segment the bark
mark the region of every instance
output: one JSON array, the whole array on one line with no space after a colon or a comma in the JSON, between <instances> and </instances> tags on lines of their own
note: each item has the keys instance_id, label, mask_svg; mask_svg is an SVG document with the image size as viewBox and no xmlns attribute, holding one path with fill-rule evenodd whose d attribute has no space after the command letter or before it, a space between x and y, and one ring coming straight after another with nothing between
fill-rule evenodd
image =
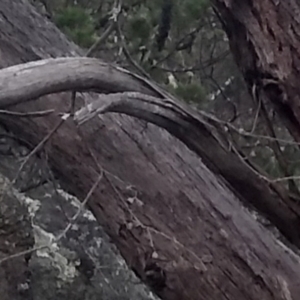
<instances>
[{"instance_id":1,"label":"bark","mask_svg":"<svg viewBox=\"0 0 300 300\"><path fill-rule=\"evenodd\" d=\"M83 199L95 181L99 172L89 150L94 154L105 173L105 179L90 200L89 207L116 244L129 265L165 299L258 299L296 299L299 293L299 257L277 240L276 236L256 221L220 177L213 173L203 164L202 160L181 143L161 129L150 125L144 132L139 121L126 116L111 115L91 120L78 131L69 119L47 145L46 150L51 166L62 184L79 197ZM0 29L1 67L52 56L73 55L80 50L65 39L55 27L41 17L24 1L2 0L0 4ZM236 181L236 173L240 165L234 155L224 156L227 152L219 145L209 131L203 130L201 135L201 122L193 124L190 120L197 120L193 114L189 114L186 123L191 125L191 138L189 148L196 152L196 146L205 163L217 173L221 173L231 184L232 189L244 195L246 199L259 203L260 197L272 199L270 188L251 173L241 174L240 180ZM38 119L20 118L1 114L1 121L19 137L35 145L62 119L55 114ZM58 112L66 112L70 105L70 93L42 97L34 102L18 105L17 111L21 112L54 109ZM292 215L284 216L285 222L281 229L288 235L288 227L291 231L298 215L282 203L283 211ZM156 275L161 275L163 269L166 275L166 282L154 279L149 274L156 270ZM97 99L88 96L82 97L80 105ZM269 217L279 218L280 212L278 206ZM289 238L297 244L297 233L295 229ZM136 78L134 82L140 90L145 85ZM155 262L148 252L157 254L159 259ZM160 96L148 86L149 92ZM187 134L178 130L177 134L183 136ZM174 110L183 116L185 111ZM222 174L222 164L227 173ZM1 88L8 87L11 81ZM21 85L16 91L23 90ZM100 88L103 93L108 91ZM130 91L135 90L127 86ZM26 88L31 89L31 84Z\"/></svg>"},{"instance_id":2,"label":"bark","mask_svg":"<svg viewBox=\"0 0 300 300\"><path fill-rule=\"evenodd\" d=\"M281 117L291 134L298 143L300 140L300 88L299 83L300 61L300 29L299 25L300 17L300 12L299 1L294 0L280 1L269 0L259 1L254 1L214 0L213 2L228 35L232 52L249 88L250 91L256 91L257 95L263 101L272 103Z\"/></svg>"},{"instance_id":3,"label":"bark","mask_svg":"<svg viewBox=\"0 0 300 300\"><path fill-rule=\"evenodd\" d=\"M4 69L0 73L0 82L4 82L0 99L0 107L4 108L31 100L50 93L55 93L70 90L87 91L91 89L95 91L111 93L111 95L102 95L99 100L93 102L86 108L82 109L76 113L75 120L78 124L82 124L99 113L116 112L123 113L146 120L167 130L200 156L213 171L222 175L234 189L248 200L247 204L253 205L256 209L267 216L282 232L290 241L299 247L299 234L296 229L298 224L299 208L283 195L279 194L282 198L273 196L267 184L234 154L229 151L230 145L224 138L220 142L220 136L211 135L212 127L216 124L209 124L198 114L183 104L175 100L164 98L159 100L158 96L166 97L170 96L157 86L123 69L106 64L96 59L75 57L77 58L67 58L51 59L19 65ZM125 93L129 90L146 93L148 96L141 93ZM148 95L157 95L156 99ZM222 132L221 128L214 128L218 130ZM106 77L109 72L110 77Z\"/></svg>"}]
</instances>

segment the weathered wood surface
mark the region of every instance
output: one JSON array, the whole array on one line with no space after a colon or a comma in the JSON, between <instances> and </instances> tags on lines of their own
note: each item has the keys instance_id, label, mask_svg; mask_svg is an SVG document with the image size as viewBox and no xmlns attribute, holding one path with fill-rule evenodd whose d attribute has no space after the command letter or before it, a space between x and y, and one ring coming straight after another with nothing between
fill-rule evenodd
<instances>
[{"instance_id":1,"label":"weathered wood surface","mask_svg":"<svg viewBox=\"0 0 300 300\"><path fill-rule=\"evenodd\" d=\"M161 129L150 125L144 132L138 120L114 114L100 117L88 122L81 129L82 135L80 136L73 123L68 121L52 138L46 148L50 163L61 183L70 191L80 197L84 197L97 178L98 170L86 146L87 141L106 174L106 178L89 203L89 206L98 220L106 229L131 267L145 280L146 275L142 257L154 249L160 258L157 263L166 273L166 285L157 292L164 299L258 299L296 299L300 292L298 283L300 276L299 257L286 249L271 232L258 223L248 211L226 186L221 178L217 178L202 162L200 158L180 142ZM81 52L69 42L47 21L34 12L25 1L3 0L0 4L0 63L2 67L42 58L69 55ZM3 115L0 120L16 134L35 146L54 126L61 118L52 116L37 119L19 118ZM44 97L34 102L30 102L18 106L18 111L42 110L55 108L59 112L67 111L70 105L70 93ZM139 201L131 203L126 200L136 194ZM128 186L134 186L133 195ZM91 101L89 96L84 100Z\"/></svg>"},{"instance_id":2,"label":"weathered wood surface","mask_svg":"<svg viewBox=\"0 0 300 300\"><path fill-rule=\"evenodd\" d=\"M299 1L295 0L278 1L270 0L258 1L212 0L215 6L220 15L224 28L229 35L230 46L236 62L240 68L250 91L255 89L259 98L266 103L272 103L277 112L292 135L299 144L300 140L300 87L299 83L300 61L300 10Z\"/></svg>"},{"instance_id":3,"label":"weathered wood surface","mask_svg":"<svg viewBox=\"0 0 300 300\"><path fill-rule=\"evenodd\" d=\"M298 246L300 245L300 234L297 229L299 222L299 207L289 200L288 196L281 192L276 198L272 190L272 185L265 181L233 152L227 149L232 149L230 142L225 139L219 124L214 128L217 123L196 112L163 91L153 83L123 69L119 67L106 64L99 60L93 58L71 57L67 58L47 59L9 67L1 70L0 77L2 84L0 96L0 108L5 108L34 99L47 94L56 93L69 90L86 91L92 90L101 93L98 100L86 105L76 113L75 120L80 125L100 113L115 112L122 113L145 120L165 129L180 140L203 159L204 163L217 174L221 174L232 188L236 192L245 199L247 206L251 205L260 212L267 216L292 243ZM217 130L221 130L221 134L216 134Z\"/></svg>"}]
</instances>

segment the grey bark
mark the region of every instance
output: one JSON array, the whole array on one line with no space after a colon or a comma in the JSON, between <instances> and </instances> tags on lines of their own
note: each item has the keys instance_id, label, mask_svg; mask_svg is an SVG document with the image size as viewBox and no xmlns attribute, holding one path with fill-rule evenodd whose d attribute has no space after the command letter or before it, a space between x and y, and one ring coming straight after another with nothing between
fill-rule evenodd
<instances>
[{"instance_id":1,"label":"grey bark","mask_svg":"<svg viewBox=\"0 0 300 300\"><path fill-rule=\"evenodd\" d=\"M236 62L241 70L250 91L255 90L258 98L267 103L271 103L289 131L295 140L299 143L300 139L299 80L299 51L300 47L299 36L300 8L298 0L277 1L273 0L255 1L214 0L213 2L228 35L231 49Z\"/></svg>"},{"instance_id":2,"label":"grey bark","mask_svg":"<svg viewBox=\"0 0 300 300\"><path fill-rule=\"evenodd\" d=\"M112 115L94 119L81 128L80 134L72 122L68 122L52 137L45 150L51 167L62 185L82 200L98 176L98 169L86 146L87 142L105 173L105 179L88 204L96 219L106 230L128 263L144 281L149 283L149 265L164 269L166 276L166 285L155 291L164 299L258 299L296 299L299 294L299 256L289 249L268 229L259 224L248 209L244 208L225 182L205 166L200 158L181 143L162 130L152 126L141 132L141 123L126 116ZM70 56L80 52L78 48L67 41L55 27L36 13L25 1L3 0L0 4L0 29L1 67L47 57ZM2 123L19 138L34 146L50 131L60 118L55 115L37 119L19 118L3 114L0 118ZM56 112L66 112L70 105L70 95L65 93L41 98L36 101L20 105L15 109L19 112L42 110L55 108ZM216 173L223 163L229 172L230 161L222 161L222 154L209 164L211 157L202 150L203 159ZM265 193L251 193L255 183L248 189L246 177L247 173L241 179L239 192L250 200ZM196 134L193 140L210 151L220 151L220 147L209 138L202 141ZM155 263L144 259L149 253L159 257ZM80 106L97 98L82 97ZM266 190L271 193L261 181L256 182ZM211 137L210 133L206 131L206 136ZM237 177L233 168L233 177ZM232 189L239 188L237 184Z\"/></svg>"},{"instance_id":3,"label":"grey bark","mask_svg":"<svg viewBox=\"0 0 300 300\"><path fill-rule=\"evenodd\" d=\"M229 184L246 200L248 205L252 205L259 211L267 216L292 243L299 246L299 233L297 229L299 214L299 207L294 203L280 190L266 181L262 181L261 177L252 170L253 166L248 165L228 149L233 148L228 141L220 125L211 118L201 115L175 99L153 83L119 67L106 64L96 59L75 57L41 60L4 69L0 73L0 81L2 85L0 96L0 107L4 108L31 100L52 93L56 93L69 90L86 91L91 90L101 93L105 92L111 95L103 95L96 101L79 111L74 121L82 123L99 113L116 112L123 113L146 120L167 130L182 141L192 150L196 152L213 171L222 175ZM126 93L126 91L135 91L140 93ZM220 132L216 136L210 132ZM277 198L271 193L276 192ZM151 98L149 94L157 96Z\"/></svg>"}]
</instances>

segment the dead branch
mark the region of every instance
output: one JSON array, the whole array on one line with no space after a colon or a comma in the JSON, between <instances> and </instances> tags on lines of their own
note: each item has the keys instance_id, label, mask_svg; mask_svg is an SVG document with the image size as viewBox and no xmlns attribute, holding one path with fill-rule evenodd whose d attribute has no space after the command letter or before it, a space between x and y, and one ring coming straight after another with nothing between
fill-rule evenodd
<instances>
[{"instance_id":1,"label":"dead branch","mask_svg":"<svg viewBox=\"0 0 300 300\"><path fill-rule=\"evenodd\" d=\"M144 85L136 81L137 77L124 69L104 63L98 59L92 58L74 57L76 58L62 58L41 60L14 66L0 70L0 108L5 108L20 103L35 99L47 94L55 93L72 90L81 91L93 91L101 93L111 93L129 91L134 91L158 97L158 93L151 88L150 83L147 87L147 81L144 81Z\"/></svg>"},{"instance_id":2,"label":"dead branch","mask_svg":"<svg viewBox=\"0 0 300 300\"><path fill-rule=\"evenodd\" d=\"M270 219L288 239L296 245L300 245L300 236L297 230L297 221L300 214L297 208L284 193L280 193L275 189L279 197L274 197L274 190L268 181L264 181L262 177L237 156L219 130L193 110L173 99L165 99L166 93L154 84L121 68L103 63L99 59L75 57L76 58L67 58L47 59L14 66L0 70L0 108L4 108L34 99L47 94L71 90L82 91L95 91L101 94L98 100L79 110L75 115L74 119L80 125L99 113L112 112L123 113L135 117L140 118L164 128L184 143L202 158L204 162L211 170L225 178L236 193L246 200L246 204L251 205Z\"/></svg>"}]
</instances>

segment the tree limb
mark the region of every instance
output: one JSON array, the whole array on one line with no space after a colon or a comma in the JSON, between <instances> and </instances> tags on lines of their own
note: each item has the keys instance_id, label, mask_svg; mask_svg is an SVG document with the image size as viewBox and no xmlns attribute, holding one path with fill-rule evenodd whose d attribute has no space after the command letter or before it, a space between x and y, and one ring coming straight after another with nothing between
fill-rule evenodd
<instances>
[{"instance_id":1,"label":"tree limb","mask_svg":"<svg viewBox=\"0 0 300 300\"><path fill-rule=\"evenodd\" d=\"M80 110L75 115L75 121L81 124L99 113L112 112L123 113L146 120L166 129L201 157L203 161L211 170L220 175L229 183L231 188L242 197L247 205L251 205L268 217L289 240L299 246L300 242L300 235L297 229L298 224L299 210L284 194L274 197L274 189L256 173L230 149L226 139L218 133L214 124L210 123L184 104L172 99L167 99L164 92L147 80L139 77L121 68L106 64L96 59L74 57L76 58L67 58L47 59L15 66L0 70L0 109L34 99L47 94L71 90L84 91L92 90L102 94L99 99ZM103 93L114 93L110 95L103 95Z\"/></svg>"}]
</instances>

